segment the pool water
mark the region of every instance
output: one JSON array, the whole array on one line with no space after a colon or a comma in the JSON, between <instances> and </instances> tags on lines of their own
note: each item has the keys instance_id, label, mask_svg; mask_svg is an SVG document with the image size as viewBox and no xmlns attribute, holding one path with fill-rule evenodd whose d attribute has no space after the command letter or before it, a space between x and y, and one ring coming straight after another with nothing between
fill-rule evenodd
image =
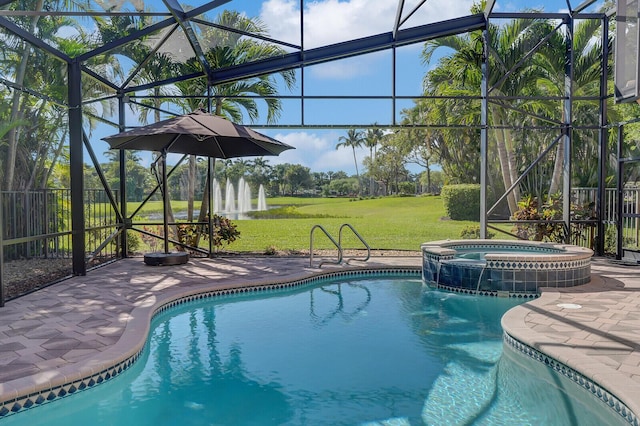
<instances>
[{"instance_id":1,"label":"pool water","mask_svg":"<svg viewBox=\"0 0 640 426\"><path fill-rule=\"evenodd\" d=\"M500 320L505 311L517 304L516 300L453 294L430 289L419 279L403 277L327 281L317 286L255 295L227 296L183 305L155 317L148 344L141 359L125 373L94 388L8 417L0 422L9 425L283 425L489 425L540 424L549 425L613 425L620 419L574 384L550 376L548 369L515 353L504 356Z\"/></svg>"}]
</instances>

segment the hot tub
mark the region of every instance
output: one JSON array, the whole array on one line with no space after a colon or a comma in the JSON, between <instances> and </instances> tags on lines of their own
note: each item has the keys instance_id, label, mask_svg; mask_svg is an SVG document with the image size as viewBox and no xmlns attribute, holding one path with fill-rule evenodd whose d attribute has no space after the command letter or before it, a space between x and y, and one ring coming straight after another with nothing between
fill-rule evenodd
<instances>
[{"instance_id":1,"label":"hot tub","mask_svg":"<svg viewBox=\"0 0 640 426\"><path fill-rule=\"evenodd\" d=\"M590 281L590 264L593 251L587 248L571 245L532 241L498 240L445 240L421 244L423 266L422 271L423 280L429 284L441 288L459 292L497 296L522 297L536 297L541 287L570 287L585 284Z\"/></svg>"}]
</instances>

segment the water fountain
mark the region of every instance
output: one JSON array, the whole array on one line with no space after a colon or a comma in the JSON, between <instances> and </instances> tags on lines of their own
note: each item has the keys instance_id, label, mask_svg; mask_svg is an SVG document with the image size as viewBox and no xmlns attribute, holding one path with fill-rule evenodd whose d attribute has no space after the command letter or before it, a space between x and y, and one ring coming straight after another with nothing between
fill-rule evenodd
<instances>
[{"instance_id":1,"label":"water fountain","mask_svg":"<svg viewBox=\"0 0 640 426\"><path fill-rule=\"evenodd\" d=\"M266 193L264 188L262 184L260 184L259 188L258 203L257 210L259 211L263 211L267 210L266 197Z\"/></svg>"},{"instance_id":2,"label":"water fountain","mask_svg":"<svg viewBox=\"0 0 640 426\"><path fill-rule=\"evenodd\" d=\"M235 199L235 191L233 185L228 179L226 184L225 201L225 212L229 213L232 212L236 212Z\"/></svg>"},{"instance_id":3,"label":"water fountain","mask_svg":"<svg viewBox=\"0 0 640 426\"><path fill-rule=\"evenodd\" d=\"M238 183L238 212L243 213L247 212L251 210L251 193L249 185L245 180L241 177Z\"/></svg>"},{"instance_id":4,"label":"water fountain","mask_svg":"<svg viewBox=\"0 0 640 426\"><path fill-rule=\"evenodd\" d=\"M214 213L218 213L218 212L222 211L222 197L221 190L219 182L215 179L213 181L213 186L214 200L213 207Z\"/></svg>"},{"instance_id":5,"label":"water fountain","mask_svg":"<svg viewBox=\"0 0 640 426\"><path fill-rule=\"evenodd\" d=\"M236 214L241 213L245 213L253 210L251 202L251 190L249 184L241 177L237 186L237 199L235 195L236 191L234 186L228 179L226 183L225 195L223 199L221 186L217 179L213 179L213 207L214 213ZM259 187L258 202L256 210L267 210L266 196L266 192L262 184Z\"/></svg>"}]
</instances>

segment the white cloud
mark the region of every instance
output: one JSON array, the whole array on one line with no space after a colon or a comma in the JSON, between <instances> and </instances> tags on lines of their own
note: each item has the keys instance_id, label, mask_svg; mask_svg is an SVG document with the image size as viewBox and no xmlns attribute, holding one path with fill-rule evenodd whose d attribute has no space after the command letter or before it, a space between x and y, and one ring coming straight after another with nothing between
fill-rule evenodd
<instances>
[{"instance_id":1,"label":"white cloud","mask_svg":"<svg viewBox=\"0 0 640 426\"><path fill-rule=\"evenodd\" d=\"M286 163L302 165L309 168L312 172L331 171L344 171L350 175L355 175L355 167L352 150L348 148L341 148L336 150L335 146L338 142L339 137L346 135L345 131L312 132L295 132L275 134L274 138L295 147L297 149L285 151L277 157L268 157L269 163L273 165ZM359 171L362 172L362 161L369 152L364 149L357 149L356 153Z\"/></svg>"},{"instance_id":2,"label":"white cloud","mask_svg":"<svg viewBox=\"0 0 640 426\"><path fill-rule=\"evenodd\" d=\"M304 48L309 49L317 47L392 31L394 27L398 4L398 0L319 0L305 3L304 18L305 35ZM266 24L271 36L276 39L300 45L300 13L298 0L267 0L262 4L260 19ZM468 15L473 0L454 1L446 0L433 0L425 3L401 28L406 28L461 16ZM347 76L359 76L366 67L351 67L348 62L340 61L327 66L314 67L314 73L325 78L339 78L343 79ZM403 11L403 18L412 10L415 2L408 2Z\"/></svg>"},{"instance_id":3,"label":"white cloud","mask_svg":"<svg viewBox=\"0 0 640 426\"><path fill-rule=\"evenodd\" d=\"M331 0L305 2L304 18L305 34L305 49L312 48L353 39L391 31L394 29L398 0L351 0L347 1ZM274 38L300 44L300 14L297 0L268 0L263 3L259 17L267 26L271 34ZM446 0L433 0L425 3L406 23L402 28L468 15L473 0L454 1ZM403 18L413 9L413 2L408 2L403 11Z\"/></svg>"}]
</instances>

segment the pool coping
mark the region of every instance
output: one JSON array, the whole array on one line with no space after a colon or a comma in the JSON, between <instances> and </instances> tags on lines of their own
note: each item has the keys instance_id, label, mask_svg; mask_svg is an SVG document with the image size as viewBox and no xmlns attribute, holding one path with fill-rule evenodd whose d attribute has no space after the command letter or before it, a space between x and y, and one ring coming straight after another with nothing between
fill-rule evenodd
<instances>
[{"instance_id":1,"label":"pool coping","mask_svg":"<svg viewBox=\"0 0 640 426\"><path fill-rule=\"evenodd\" d=\"M4 415L68 395L101 382L119 374L135 362L145 344L153 316L178 300L186 300L210 292L249 291L253 289L265 289L269 286L285 286L289 283L311 281L344 274L369 274L381 271L418 273L421 269L421 256L403 258L379 258L370 260L367 264L333 266L323 269L309 267L308 258L286 259L269 258L219 259L198 260L192 268L141 266L142 260L126 259L95 271L84 277L75 277L44 290L9 303L24 322L28 320L28 305L40 295L45 300L63 292L70 298L81 290L92 289L98 299L105 282L119 288L131 286L143 296L136 295L134 307L130 312L124 312L119 318L125 325L121 336L113 343L97 350L96 354L75 359L63 365L45 364L40 372L5 381L0 370L0 410L5 410ZM562 323L564 317L554 309L558 302L582 302L582 297L597 294L618 300L625 298L630 299L625 312L640 312L640 275L635 267L632 274L623 275L616 265L600 262L596 266L592 282L583 286L564 289L545 289L539 298L511 310L502 319L506 342L511 338L537 359L544 363L544 355L570 368L616 397L632 412L637 425L640 396L640 340L637 333L626 337L633 346L628 360L612 366L607 354L591 354L573 340L560 338L541 328L540 318L545 316L545 308L553 320ZM584 327L603 327L611 324L612 317L607 315L591 318L583 324L578 324L576 333L584 333ZM8 334L5 326L0 325L0 346L18 341L26 343L26 332L17 336ZM640 321L632 323L640 331ZM123 292L120 297L125 299L129 295ZM616 329L610 329L605 334L614 333ZM207 284L202 284L205 279L212 280ZM597 351L597 345L590 348Z\"/></svg>"},{"instance_id":2,"label":"pool coping","mask_svg":"<svg viewBox=\"0 0 640 426\"><path fill-rule=\"evenodd\" d=\"M640 424L640 356L640 340L630 344L634 347L636 371L632 371L624 364L617 365L603 358L611 356L613 360L617 352L627 352L621 345L614 347L616 331L611 330L608 339L596 339L600 327L605 324L612 324L608 314L592 318L591 322L576 323L575 318L580 305L588 299L583 296L591 296L599 293L612 295L624 290L620 281L605 278L604 273L593 273L591 282L585 285L569 288L543 288L538 298L513 308L504 315L501 321L504 334L504 341L511 349L542 363L586 389L620 415L630 424L636 426ZM556 335L549 330L555 327L559 329L572 329L573 337L566 340L566 336ZM603 343L607 341L611 343L608 349Z\"/></svg>"},{"instance_id":3,"label":"pool coping","mask_svg":"<svg viewBox=\"0 0 640 426\"><path fill-rule=\"evenodd\" d=\"M457 253L454 247L473 248L500 247L516 248L523 247L539 249L541 253L529 252L525 255L517 253L502 252L498 253L487 253L485 256L486 262L500 260L519 261L529 261L534 262L539 261L552 262L590 259L593 255L593 251L588 248L568 244L534 241L502 240L491 239L480 239L476 240L443 240L424 243L421 246L421 252L425 252L443 257L452 257ZM551 250L554 252L542 252L542 250Z\"/></svg>"}]
</instances>

